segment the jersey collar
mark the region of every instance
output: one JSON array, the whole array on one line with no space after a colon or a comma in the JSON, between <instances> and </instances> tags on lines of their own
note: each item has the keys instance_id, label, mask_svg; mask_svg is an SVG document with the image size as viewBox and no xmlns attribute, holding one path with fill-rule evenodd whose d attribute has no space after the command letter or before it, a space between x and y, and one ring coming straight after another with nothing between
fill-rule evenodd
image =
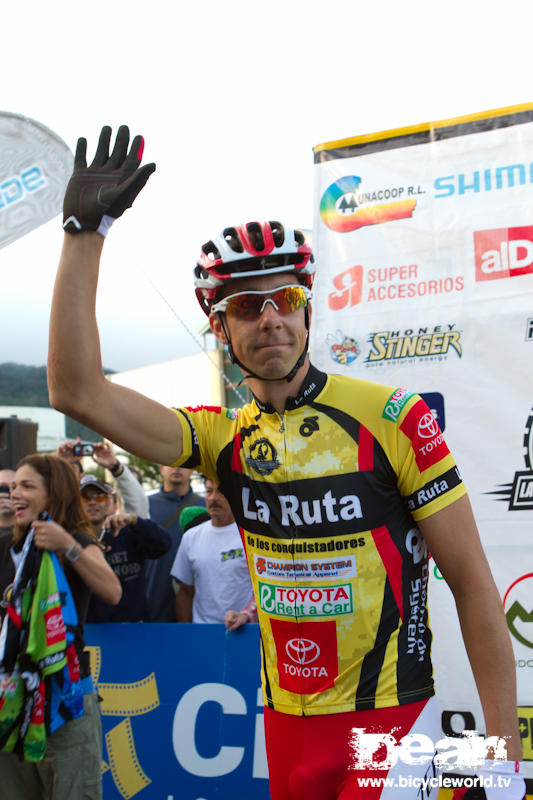
<instances>
[{"instance_id":1,"label":"jersey collar","mask_svg":"<svg viewBox=\"0 0 533 800\"><path fill-rule=\"evenodd\" d=\"M297 396L291 396L287 398L285 410L293 410L312 401L321 392L325 385L327 380L327 374L322 372L311 364ZM272 404L268 403L264 403L254 395L255 402L260 411L264 413L276 413Z\"/></svg>"}]
</instances>

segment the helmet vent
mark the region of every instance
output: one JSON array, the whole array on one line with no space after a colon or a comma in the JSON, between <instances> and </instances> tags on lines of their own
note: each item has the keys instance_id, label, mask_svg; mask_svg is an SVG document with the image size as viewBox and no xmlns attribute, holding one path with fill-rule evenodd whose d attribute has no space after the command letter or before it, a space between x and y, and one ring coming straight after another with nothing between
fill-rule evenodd
<instances>
[{"instance_id":1,"label":"helmet vent","mask_svg":"<svg viewBox=\"0 0 533 800\"><path fill-rule=\"evenodd\" d=\"M265 250L265 244L263 236L260 225L256 222L252 222L245 225L252 245L256 251L261 252Z\"/></svg>"},{"instance_id":2,"label":"helmet vent","mask_svg":"<svg viewBox=\"0 0 533 800\"><path fill-rule=\"evenodd\" d=\"M240 253L244 253L244 248L235 228L231 227L223 230L222 235L229 247L235 252Z\"/></svg>"},{"instance_id":3,"label":"helmet vent","mask_svg":"<svg viewBox=\"0 0 533 800\"><path fill-rule=\"evenodd\" d=\"M284 229L282 224L276 221L269 221L274 241L275 247L280 247L284 244L285 236Z\"/></svg>"},{"instance_id":4,"label":"helmet vent","mask_svg":"<svg viewBox=\"0 0 533 800\"><path fill-rule=\"evenodd\" d=\"M294 230L294 235L296 243L300 246L304 245L305 243L305 238L303 234L300 230Z\"/></svg>"},{"instance_id":5,"label":"helmet vent","mask_svg":"<svg viewBox=\"0 0 533 800\"><path fill-rule=\"evenodd\" d=\"M221 259L221 255L220 252L212 240L202 245L202 252L211 260L215 261Z\"/></svg>"}]
</instances>

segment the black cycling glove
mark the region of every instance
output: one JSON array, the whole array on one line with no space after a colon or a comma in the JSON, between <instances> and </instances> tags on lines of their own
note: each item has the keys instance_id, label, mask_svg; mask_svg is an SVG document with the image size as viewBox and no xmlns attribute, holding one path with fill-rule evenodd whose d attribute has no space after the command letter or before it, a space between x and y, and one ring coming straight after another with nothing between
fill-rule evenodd
<instances>
[{"instance_id":1,"label":"black cycling glove","mask_svg":"<svg viewBox=\"0 0 533 800\"><path fill-rule=\"evenodd\" d=\"M85 138L78 139L74 163L74 170L66 189L63 210L63 229L69 233L77 233L84 230L96 231L104 237L113 221L132 205L135 199L157 166L153 163L140 167L144 145L143 136L135 136L128 153L129 129L124 124L118 130L113 150L109 156L111 129L108 125L102 128L95 156L91 164L87 168L86 157L87 142Z\"/></svg>"}]
</instances>

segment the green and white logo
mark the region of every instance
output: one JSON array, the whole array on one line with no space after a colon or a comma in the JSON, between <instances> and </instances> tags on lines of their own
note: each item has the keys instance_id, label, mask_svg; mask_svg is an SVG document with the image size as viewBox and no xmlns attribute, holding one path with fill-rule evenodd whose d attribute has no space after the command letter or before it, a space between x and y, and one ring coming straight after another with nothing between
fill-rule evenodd
<instances>
[{"instance_id":1,"label":"green and white logo","mask_svg":"<svg viewBox=\"0 0 533 800\"><path fill-rule=\"evenodd\" d=\"M382 418L397 422L398 419L403 408L411 397L413 396L413 393L405 389L399 388L389 398L386 403L382 414Z\"/></svg>"},{"instance_id":2,"label":"green and white logo","mask_svg":"<svg viewBox=\"0 0 533 800\"><path fill-rule=\"evenodd\" d=\"M334 617L353 613L352 587L350 583L340 584L325 587L305 586L292 587L269 584L259 581L259 590L260 608L266 613L278 616L297 618L308 617L314 618L321 617Z\"/></svg>"}]
</instances>

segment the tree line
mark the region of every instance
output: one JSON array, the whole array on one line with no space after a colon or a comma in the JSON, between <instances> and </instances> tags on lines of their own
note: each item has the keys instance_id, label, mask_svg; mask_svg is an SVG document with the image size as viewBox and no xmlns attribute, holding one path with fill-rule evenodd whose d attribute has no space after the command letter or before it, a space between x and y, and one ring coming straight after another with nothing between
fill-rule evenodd
<instances>
[{"instance_id":1,"label":"tree line","mask_svg":"<svg viewBox=\"0 0 533 800\"><path fill-rule=\"evenodd\" d=\"M25 406L50 407L47 384L46 371L46 366L30 366L12 362L0 363L0 406ZM114 370L104 369L105 374L112 374Z\"/></svg>"}]
</instances>

